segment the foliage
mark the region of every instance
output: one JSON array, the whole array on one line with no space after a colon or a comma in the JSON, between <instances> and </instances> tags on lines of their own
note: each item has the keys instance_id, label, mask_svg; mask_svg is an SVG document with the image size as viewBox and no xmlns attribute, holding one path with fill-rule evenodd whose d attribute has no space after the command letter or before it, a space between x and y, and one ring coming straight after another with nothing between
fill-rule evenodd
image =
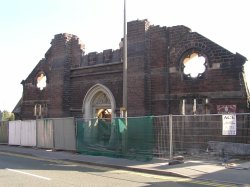
<instances>
[{"instance_id":1,"label":"foliage","mask_svg":"<svg viewBox=\"0 0 250 187\"><path fill-rule=\"evenodd\" d=\"M1 113L1 121L11 121L15 120L15 118L14 114L5 110Z\"/></svg>"}]
</instances>

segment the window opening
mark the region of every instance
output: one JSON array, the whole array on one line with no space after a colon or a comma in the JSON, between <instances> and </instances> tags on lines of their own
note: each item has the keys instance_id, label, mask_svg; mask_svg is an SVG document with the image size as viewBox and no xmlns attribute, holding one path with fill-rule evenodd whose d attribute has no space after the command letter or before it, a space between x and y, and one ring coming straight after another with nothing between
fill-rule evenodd
<instances>
[{"instance_id":1,"label":"window opening","mask_svg":"<svg viewBox=\"0 0 250 187\"><path fill-rule=\"evenodd\" d=\"M47 79L45 75L42 73L37 77L37 87L41 90L42 90L46 87L46 83Z\"/></svg>"},{"instance_id":2,"label":"window opening","mask_svg":"<svg viewBox=\"0 0 250 187\"><path fill-rule=\"evenodd\" d=\"M186 76L192 78L197 78L199 77L205 72L206 68L206 58L203 56L195 52L190 55L186 56L183 61L183 65L184 67L183 71Z\"/></svg>"},{"instance_id":3,"label":"window opening","mask_svg":"<svg viewBox=\"0 0 250 187\"><path fill-rule=\"evenodd\" d=\"M47 111L48 113L47 109L48 111L47 104L35 104L34 109L34 116L37 118L42 118L47 116Z\"/></svg>"},{"instance_id":4,"label":"window opening","mask_svg":"<svg viewBox=\"0 0 250 187\"><path fill-rule=\"evenodd\" d=\"M209 108L209 102L208 98L184 98L180 100L180 111L182 115L187 115L204 114L208 114L210 113Z\"/></svg>"}]
</instances>

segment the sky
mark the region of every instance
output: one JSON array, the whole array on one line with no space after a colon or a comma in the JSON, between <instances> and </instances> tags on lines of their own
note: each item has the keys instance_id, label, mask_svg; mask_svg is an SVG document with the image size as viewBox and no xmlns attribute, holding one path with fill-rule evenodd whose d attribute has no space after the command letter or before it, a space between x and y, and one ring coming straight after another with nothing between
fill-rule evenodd
<instances>
[{"instance_id":1,"label":"sky","mask_svg":"<svg viewBox=\"0 0 250 187\"><path fill-rule=\"evenodd\" d=\"M21 81L26 79L38 62L42 59L49 48L54 35L61 33L68 33L77 35L84 44L86 53L91 52L101 52L106 49L115 49L119 48L119 43L123 35L123 0L0 0L0 79L1 83L0 98L0 110L5 110L12 111L22 95L22 88ZM250 14L249 0L160 0L127 0L127 21L147 19L152 25L169 26L184 25L206 37L233 53L237 52L249 59L250 59L250 24L249 20ZM250 63L248 61L245 69L250 78Z\"/></svg>"}]
</instances>

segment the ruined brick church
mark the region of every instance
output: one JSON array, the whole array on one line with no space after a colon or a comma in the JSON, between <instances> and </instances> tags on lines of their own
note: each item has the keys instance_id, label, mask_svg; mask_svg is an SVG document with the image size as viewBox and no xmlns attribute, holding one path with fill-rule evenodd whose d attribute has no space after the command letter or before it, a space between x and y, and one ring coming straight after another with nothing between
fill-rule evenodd
<instances>
[{"instance_id":1,"label":"ruined brick church","mask_svg":"<svg viewBox=\"0 0 250 187\"><path fill-rule=\"evenodd\" d=\"M171 114L185 115L192 114L212 114L232 112L240 113L249 111L248 107L249 97L244 78L243 66L247 59L238 53L234 54L198 33L192 31L186 26L165 27L150 25L147 20L135 20L127 23L128 59L128 71L127 106L128 116L166 115ZM45 56L35 67L25 80L21 82L23 86L23 95L14 110L16 117L23 120L28 119L59 117L82 117L86 118L120 116L120 110L122 106L123 82L123 46L115 50L107 49L100 53L94 52L85 54L84 47L77 36L65 33L55 35Z\"/></svg>"}]
</instances>

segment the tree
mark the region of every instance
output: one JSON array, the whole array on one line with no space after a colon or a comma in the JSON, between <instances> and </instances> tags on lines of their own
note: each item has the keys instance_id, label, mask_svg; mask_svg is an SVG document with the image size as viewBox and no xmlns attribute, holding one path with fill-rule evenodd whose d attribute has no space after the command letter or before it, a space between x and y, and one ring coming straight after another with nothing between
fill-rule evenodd
<instances>
[{"instance_id":1,"label":"tree","mask_svg":"<svg viewBox=\"0 0 250 187\"><path fill-rule=\"evenodd\" d=\"M11 121L15 120L15 118L14 114L5 110L2 112L2 116L1 120L4 121Z\"/></svg>"}]
</instances>

